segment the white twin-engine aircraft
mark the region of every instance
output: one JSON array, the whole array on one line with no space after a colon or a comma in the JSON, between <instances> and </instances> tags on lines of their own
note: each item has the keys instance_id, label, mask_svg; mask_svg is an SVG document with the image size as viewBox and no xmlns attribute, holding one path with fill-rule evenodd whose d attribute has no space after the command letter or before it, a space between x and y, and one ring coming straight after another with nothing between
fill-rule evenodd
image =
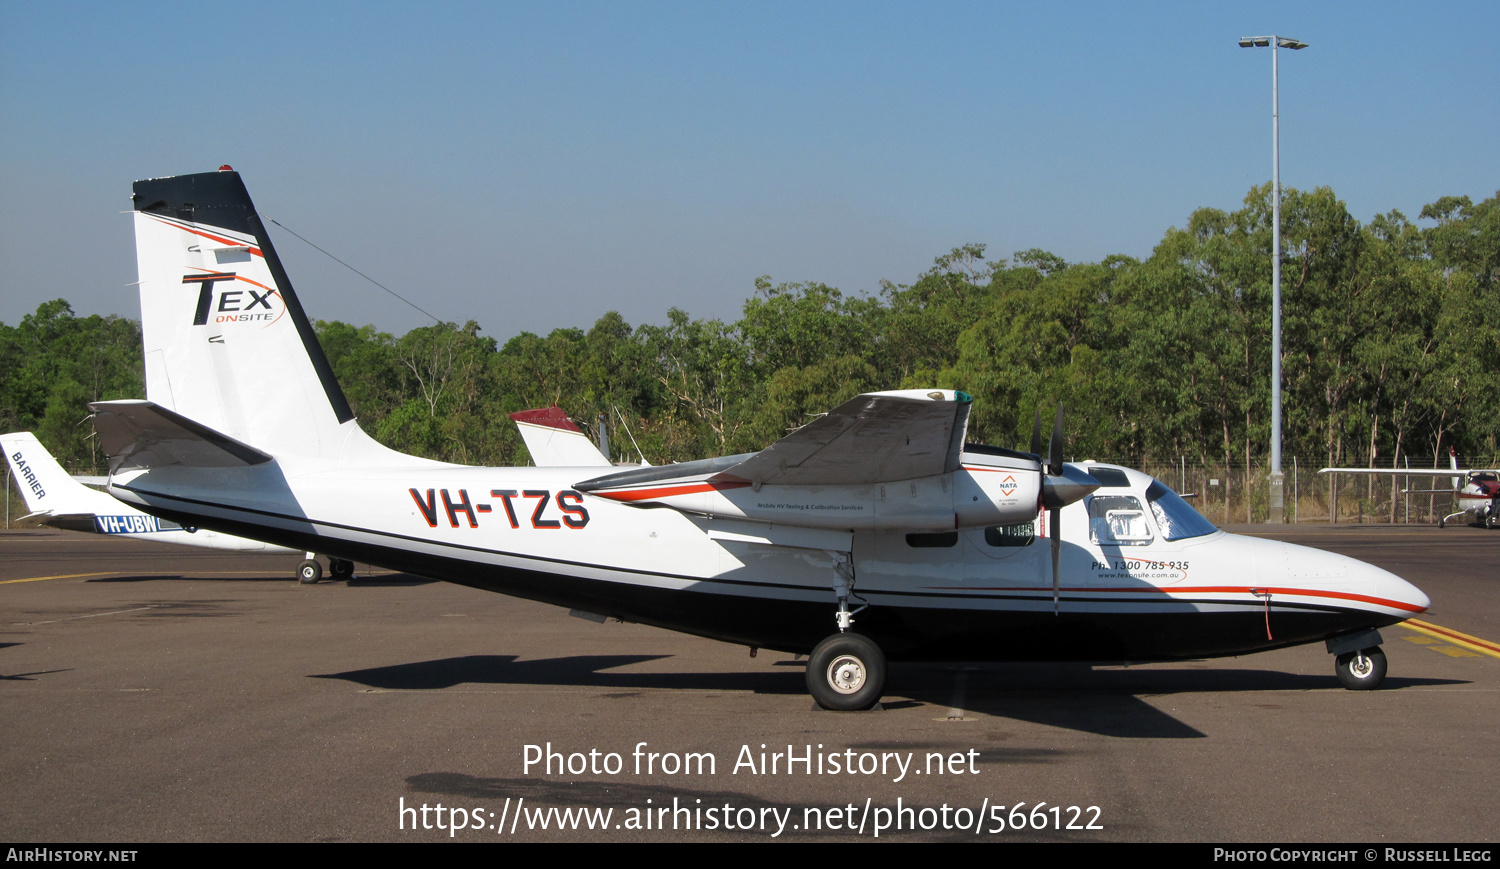
<instances>
[{"instance_id":1,"label":"white twin-engine aircraft","mask_svg":"<svg viewBox=\"0 0 1500 869\"><path fill-rule=\"evenodd\" d=\"M358 427L238 174L220 172L140 181L134 190L148 400L94 403L95 424L111 461L110 492L165 519L569 607L579 614L640 622L750 646L810 655L806 683L819 705L836 709L869 708L882 695L887 659L1141 661L1230 655L1325 640L1347 687L1374 688L1386 672L1377 629L1425 611L1429 599L1399 577L1352 559L1291 545L1224 534L1159 482L1126 468L1063 464L1058 429L1048 457L963 442L971 399L951 390L882 392L858 396L758 453L655 467L620 469L568 446L559 455L584 455L576 466L489 468L457 466L399 454L375 443Z\"/></svg>"}]
</instances>

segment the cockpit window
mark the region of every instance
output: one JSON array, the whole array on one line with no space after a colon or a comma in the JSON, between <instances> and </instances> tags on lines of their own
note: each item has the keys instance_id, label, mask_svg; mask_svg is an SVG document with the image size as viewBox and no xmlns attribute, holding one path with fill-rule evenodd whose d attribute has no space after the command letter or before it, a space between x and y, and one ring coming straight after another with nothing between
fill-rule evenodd
<instances>
[{"instance_id":1,"label":"cockpit window","mask_svg":"<svg viewBox=\"0 0 1500 869\"><path fill-rule=\"evenodd\" d=\"M1152 542L1153 536L1140 502L1135 496L1121 495L1093 495L1089 500L1090 531L1092 543L1103 545L1128 546L1148 545Z\"/></svg>"},{"instance_id":2,"label":"cockpit window","mask_svg":"<svg viewBox=\"0 0 1500 869\"><path fill-rule=\"evenodd\" d=\"M1147 491L1147 498L1159 529L1164 539L1170 541L1206 535L1218 530L1214 525L1174 492L1159 481L1153 481Z\"/></svg>"}]
</instances>

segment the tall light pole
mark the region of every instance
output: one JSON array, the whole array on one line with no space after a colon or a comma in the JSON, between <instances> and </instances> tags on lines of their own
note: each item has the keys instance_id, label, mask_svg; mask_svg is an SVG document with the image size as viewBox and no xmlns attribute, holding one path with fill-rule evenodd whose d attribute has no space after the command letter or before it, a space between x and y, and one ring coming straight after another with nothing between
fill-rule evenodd
<instances>
[{"instance_id":1,"label":"tall light pole","mask_svg":"<svg viewBox=\"0 0 1500 869\"><path fill-rule=\"evenodd\" d=\"M1238 43L1243 48L1272 47L1273 109L1273 242L1272 381L1272 411L1270 498L1270 523L1279 524L1284 523L1284 477L1281 458L1282 432L1281 409L1281 295L1280 291L1281 261L1281 190L1279 178L1279 91L1277 49L1283 47L1298 51L1308 45L1292 38L1273 36L1242 37Z\"/></svg>"}]
</instances>

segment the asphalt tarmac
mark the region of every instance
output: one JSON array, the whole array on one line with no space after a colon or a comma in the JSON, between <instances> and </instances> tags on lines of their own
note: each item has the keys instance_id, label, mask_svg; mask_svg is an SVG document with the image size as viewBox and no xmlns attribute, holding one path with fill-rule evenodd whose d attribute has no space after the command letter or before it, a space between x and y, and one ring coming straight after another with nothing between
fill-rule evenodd
<instances>
[{"instance_id":1,"label":"asphalt tarmac","mask_svg":"<svg viewBox=\"0 0 1500 869\"><path fill-rule=\"evenodd\" d=\"M354 581L303 586L291 579L297 557L251 556L48 530L0 532L0 832L8 842L307 841L1132 841L1274 843L1494 842L1500 798L1500 533L1462 527L1309 525L1231 528L1346 553L1385 567L1419 585L1434 601L1418 627L1384 628L1389 677L1378 692L1343 691L1321 645L1228 659L1134 666L1006 665L893 666L882 712L815 712L792 658L622 623L593 624L551 607L360 566Z\"/></svg>"}]
</instances>

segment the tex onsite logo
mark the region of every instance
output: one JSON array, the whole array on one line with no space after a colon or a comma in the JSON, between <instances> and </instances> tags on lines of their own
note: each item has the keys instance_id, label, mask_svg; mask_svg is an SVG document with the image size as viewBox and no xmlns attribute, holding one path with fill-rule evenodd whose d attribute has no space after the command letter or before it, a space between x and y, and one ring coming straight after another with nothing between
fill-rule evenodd
<instances>
[{"instance_id":1,"label":"tex onsite logo","mask_svg":"<svg viewBox=\"0 0 1500 869\"><path fill-rule=\"evenodd\" d=\"M286 312L276 290L230 272L187 275L183 278L183 284L199 284L200 288L193 324L261 322L268 326ZM243 281L253 286L244 288L220 288L216 305L214 288L217 283ZM265 292L257 292L256 286Z\"/></svg>"}]
</instances>

